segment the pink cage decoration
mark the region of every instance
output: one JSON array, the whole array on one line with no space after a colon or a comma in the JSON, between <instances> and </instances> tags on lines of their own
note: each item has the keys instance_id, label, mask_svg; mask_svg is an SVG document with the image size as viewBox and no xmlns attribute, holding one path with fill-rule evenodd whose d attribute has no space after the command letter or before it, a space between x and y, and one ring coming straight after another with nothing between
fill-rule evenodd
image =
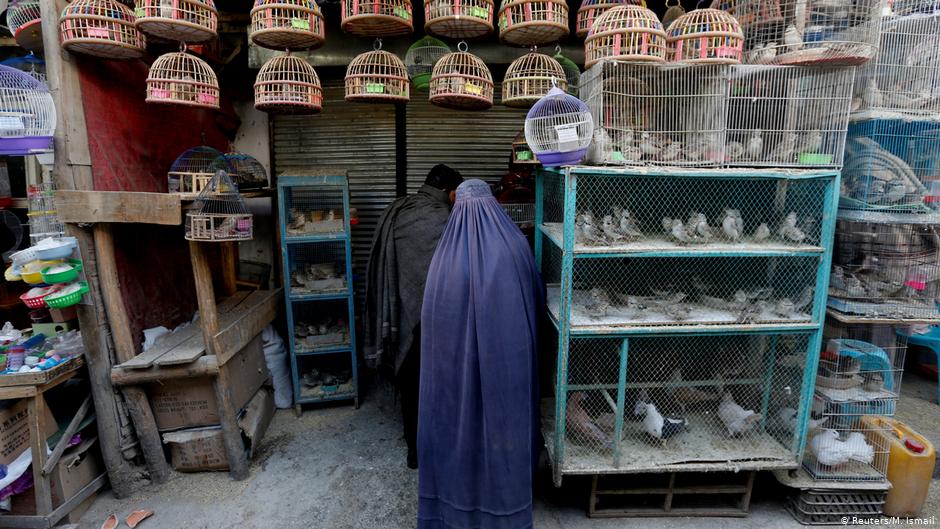
<instances>
[{"instance_id":1,"label":"pink cage decoration","mask_svg":"<svg viewBox=\"0 0 940 529\"><path fill-rule=\"evenodd\" d=\"M744 40L744 36L737 20L729 13L715 9L697 9L677 18L667 30L667 41L669 60L673 62L713 64L736 64L741 62Z\"/></svg>"}]
</instances>

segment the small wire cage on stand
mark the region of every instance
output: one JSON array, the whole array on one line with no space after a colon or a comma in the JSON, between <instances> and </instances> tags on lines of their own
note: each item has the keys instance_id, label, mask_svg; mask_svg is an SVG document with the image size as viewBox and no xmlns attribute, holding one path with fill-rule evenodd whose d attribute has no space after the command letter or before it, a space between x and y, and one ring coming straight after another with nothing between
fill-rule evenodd
<instances>
[{"instance_id":1,"label":"small wire cage on stand","mask_svg":"<svg viewBox=\"0 0 940 529\"><path fill-rule=\"evenodd\" d=\"M52 147L52 138L56 124L56 114L52 96L45 84L27 73L8 66L0 66L0 154L9 155L23 155L39 151L49 151Z\"/></svg>"},{"instance_id":2,"label":"small wire cage on stand","mask_svg":"<svg viewBox=\"0 0 940 529\"><path fill-rule=\"evenodd\" d=\"M507 69L502 85L502 101L504 105L511 107L528 108L550 91L553 86L557 86L563 90L567 90L567 81L565 73L561 65L550 56L533 51L513 61Z\"/></svg>"},{"instance_id":3,"label":"small wire cage on stand","mask_svg":"<svg viewBox=\"0 0 940 529\"><path fill-rule=\"evenodd\" d=\"M59 24L62 47L74 53L80 53L108 59L121 59L138 58L143 54L145 46L144 38L136 28L133 12L127 7L116 0L75 0L63 9Z\"/></svg>"},{"instance_id":4,"label":"small wire cage on stand","mask_svg":"<svg viewBox=\"0 0 940 529\"><path fill-rule=\"evenodd\" d=\"M415 89L424 89L429 87L433 67L440 58L450 53L451 49L443 42L433 37L425 36L411 45L406 53L404 61L408 74Z\"/></svg>"},{"instance_id":5,"label":"small wire cage on stand","mask_svg":"<svg viewBox=\"0 0 940 529\"><path fill-rule=\"evenodd\" d=\"M146 102L173 104L218 109L220 96L219 84L215 73L208 64L196 56L186 53L184 44L183 51L164 54L156 59L150 68L146 82L147 86Z\"/></svg>"},{"instance_id":6,"label":"small wire cage on stand","mask_svg":"<svg viewBox=\"0 0 940 529\"><path fill-rule=\"evenodd\" d=\"M430 92L429 99L432 104L446 108L465 110L486 110L493 105L494 85L490 71L484 62L479 58L467 52L467 43L461 42L458 46L459 51L447 55L440 59L434 67L430 83Z\"/></svg>"},{"instance_id":7,"label":"small wire cage on stand","mask_svg":"<svg viewBox=\"0 0 940 529\"><path fill-rule=\"evenodd\" d=\"M507 0L502 5L499 12L499 39L505 44L522 47L553 44L569 36L568 15L568 7L565 0Z\"/></svg>"},{"instance_id":8,"label":"small wire cage on stand","mask_svg":"<svg viewBox=\"0 0 940 529\"><path fill-rule=\"evenodd\" d=\"M201 193L218 171L223 171L229 174L234 173L234 169L223 153L216 149L208 146L198 146L185 151L174 161L168 173L168 193L179 193L183 198L191 198Z\"/></svg>"},{"instance_id":9,"label":"small wire cage on stand","mask_svg":"<svg viewBox=\"0 0 940 529\"><path fill-rule=\"evenodd\" d=\"M253 217L243 199L225 171L219 170L197 197L186 215L185 226L185 239L192 241L219 242L250 240L253 236Z\"/></svg>"},{"instance_id":10,"label":"small wire cage on stand","mask_svg":"<svg viewBox=\"0 0 940 529\"><path fill-rule=\"evenodd\" d=\"M736 19L727 12L715 9L697 9L679 17L667 28L667 42L670 61L676 62L710 64L735 64L741 62L744 40L744 36Z\"/></svg>"},{"instance_id":11,"label":"small wire cage on stand","mask_svg":"<svg viewBox=\"0 0 940 529\"><path fill-rule=\"evenodd\" d=\"M664 62L666 58L667 43L666 34L657 16L650 10L639 6L627 5L610 8L596 20L585 41L585 68L589 69L600 60L607 59L635 62Z\"/></svg>"},{"instance_id":12,"label":"small wire cage on stand","mask_svg":"<svg viewBox=\"0 0 940 529\"><path fill-rule=\"evenodd\" d=\"M413 20L411 0L343 0L341 6L342 14L341 27L343 31L353 36L366 37L393 37L409 35L413 33Z\"/></svg>"},{"instance_id":13,"label":"small wire cage on stand","mask_svg":"<svg viewBox=\"0 0 940 529\"><path fill-rule=\"evenodd\" d=\"M276 50L299 49L313 49L321 47L325 41L325 24L320 8L314 0L256 0L255 5L251 12L250 39L257 45Z\"/></svg>"},{"instance_id":14,"label":"small wire cage on stand","mask_svg":"<svg viewBox=\"0 0 940 529\"><path fill-rule=\"evenodd\" d=\"M579 99L566 93L562 89L555 87L532 107L526 117L524 130L527 143L543 165L549 167L575 164L582 160L592 139L594 123L589 107Z\"/></svg>"},{"instance_id":15,"label":"small wire cage on stand","mask_svg":"<svg viewBox=\"0 0 940 529\"><path fill-rule=\"evenodd\" d=\"M576 26L576 34L579 38L583 38L587 36L596 19L609 9L622 5L635 5L646 8L645 1L641 0L583 0L577 13Z\"/></svg>"},{"instance_id":16,"label":"small wire cage on stand","mask_svg":"<svg viewBox=\"0 0 940 529\"><path fill-rule=\"evenodd\" d=\"M313 67L303 59L289 54L274 57L265 63L260 70L254 84L255 98L255 108L266 112L292 114L313 114L321 111L323 98L320 80Z\"/></svg>"},{"instance_id":17,"label":"small wire cage on stand","mask_svg":"<svg viewBox=\"0 0 940 529\"><path fill-rule=\"evenodd\" d=\"M494 9L493 0L425 0L425 32L438 37L456 39L473 39L480 38L490 35L494 29L493 23Z\"/></svg>"},{"instance_id":18,"label":"small wire cage on stand","mask_svg":"<svg viewBox=\"0 0 940 529\"><path fill-rule=\"evenodd\" d=\"M375 50L358 55L348 65L345 77L345 100L353 102L370 102L387 103L406 102L410 100L408 72L403 62L394 54L381 50L381 40L376 40Z\"/></svg>"},{"instance_id":19,"label":"small wire cage on stand","mask_svg":"<svg viewBox=\"0 0 940 529\"><path fill-rule=\"evenodd\" d=\"M147 34L174 41L192 43L204 42L217 36L218 16L213 0L136 0L135 12L137 29Z\"/></svg>"},{"instance_id":20,"label":"small wire cage on stand","mask_svg":"<svg viewBox=\"0 0 940 529\"><path fill-rule=\"evenodd\" d=\"M257 159L250 155L238 152L230 152L224 154L225 160L230 164L233 169L232 178L240 191L264 188L268 186L268 177L266 169Z\"/></svg>"},{"instance_id":21,"label":"small wire cage on stand","mask_svg":"<svg viewBox=\"0 0 940 529\"><path fill-rule=\"evenodd\" d=\"M30 51L39 52L43 50L41 23L40 2L35 0L15 0L10 2L7 12L7 25L15 40L18 45Z\"/></svg>"}]
</instances>

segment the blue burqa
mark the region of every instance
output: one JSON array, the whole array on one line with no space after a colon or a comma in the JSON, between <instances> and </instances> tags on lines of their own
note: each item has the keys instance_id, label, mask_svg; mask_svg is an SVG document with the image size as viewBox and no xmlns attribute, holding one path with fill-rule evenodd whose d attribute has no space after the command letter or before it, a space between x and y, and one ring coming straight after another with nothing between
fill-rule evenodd
<instances>
[{"instance_id":1,"label":"blue burqa","mask_svg":"<svg viewBox=\"0 0 940 529\"><path fill-rule=\"evenodd\" d=\"M419 478L418 529L526 529L532 527L532 480L539 447L536 363L537 320L543 297L542 286L526 239L493 197L488 185L480 180L468 180L459 186L454 208L431 262L425 290L421 320L422 342L418 438Z\"/></svg>"}]
</instances>

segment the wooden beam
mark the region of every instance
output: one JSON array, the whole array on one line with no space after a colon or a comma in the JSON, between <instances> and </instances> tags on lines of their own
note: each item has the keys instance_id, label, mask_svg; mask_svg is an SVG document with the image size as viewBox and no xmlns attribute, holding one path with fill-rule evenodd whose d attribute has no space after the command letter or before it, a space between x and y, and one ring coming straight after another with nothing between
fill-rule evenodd
<instances>
[{"instance_id":1,"label":"wooden beam","mask_svg":"<svg viewBox=\"0 0 940 529\"><path fill-rule=\"evenodd\" d=\"M218 363L215 355L203 356L188 364L175 367L153 367L146 369L126 369L116 366L111 372L111 381L116 386L137 385L171 379L195 378L207 376L214 376L218 374Z\"/></svg>"},{"instance_id":2,"label":"wooden beam","mask_svg":"<svg viewBox=\"0 0 940 529\"><path fill-rule=\"evenodd\" d=\"M232 320L224 319L228 325L213 337L213 345L220 365L225 365L227 361L249 343L276 317L281 301L282 288L268 291L254 291L243 303L244 309L237 313L237 319Z\"/></svg>"},{"instance_id":3,"label":"wooden beam","mask_svg":"<svg viewBox=\"0 0 940 529\"><path fill-rule=\"evenodd\" d=\"M46 455L46 430L44 409L45 401L41 392L28 399L28 418L30 434L30 443L32 454L32 467L36 505L36 515L45 516L51 514L53 509L51 485L49 478L41 473L45 465Z\"/></svg>"},{"instance_id":4,"label":"wooden beam","mask_svg":"<svg viewBox=\"0 0 940 529\"><path fill-rule=\"evenodd\" d=\"M85 399L72 419L43 467L41 472L43 476L48 476L55 467L76 431L90 410L91 404L91 396L85 397Z\"/></svg>"},{"instance_id":5,"label":"wooden beam","mask_svg":"<svg viewBox=\"0 0 940 529\"><path fill-rule=\"evenodd\" d=\"M190 241L189 245L199 312L199 322L209 354L216 354L211 339L219 332L218 311L216 304L211 271L204 243Z\"/></svg>"},{"instance_id":6,"label":"wooden beam","mask_svg":"<svg viewBox=\"0 0 940 529\"><path fill-rule=\"evenodd\" d=\"M238 248L236 242L222 242L220 250L220 256L222 275L222 297L229 297L235 294L237 290L238 260Z\"/></svg>"},{"instance_id":7,"label":"wooden beam","mask_svg":"<svg viewBox=\"0 0 940 529\"><path fill-rule=\"evenodd\" d=\"M67 223L138 223L164 225L181 225L181 201L177 195L165 193L120 192L61 190L55 193L56 206L60 221Z\"/></svg>"},{"instance_id":8,"label":"wooden beam","mask_svg":"<svg viewBox=\"0 0 940 529\"><path fill-rule=\"evenodd\" d=\"M223 432L223 442L229 464L231 478L237 481L247 479L249 472L249 464L241 431L237 424L237 415L239 411L234 403L231 390L231 386L233 378L229 371L232 367L221 365L214 384L220 421Z\"/></svg>"}]
</instances>

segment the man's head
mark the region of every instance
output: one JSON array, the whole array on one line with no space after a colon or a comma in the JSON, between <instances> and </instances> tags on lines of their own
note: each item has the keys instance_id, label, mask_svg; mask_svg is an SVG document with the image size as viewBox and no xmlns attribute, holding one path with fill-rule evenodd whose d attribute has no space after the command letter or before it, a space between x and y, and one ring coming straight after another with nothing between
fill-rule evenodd
<instances>
[{"instance_id":1,"label":"man's head","mask_svg":"<svg viewBox=\"0 0 940 529\"><path fill-rule=\"evenodd\" d=\"M425 184L442 190L449 194L452 204L457 187L463 182L463 178L458 171L444 164L436 164L429 172L425 180Z\"/></svg>"}]
</instances>

